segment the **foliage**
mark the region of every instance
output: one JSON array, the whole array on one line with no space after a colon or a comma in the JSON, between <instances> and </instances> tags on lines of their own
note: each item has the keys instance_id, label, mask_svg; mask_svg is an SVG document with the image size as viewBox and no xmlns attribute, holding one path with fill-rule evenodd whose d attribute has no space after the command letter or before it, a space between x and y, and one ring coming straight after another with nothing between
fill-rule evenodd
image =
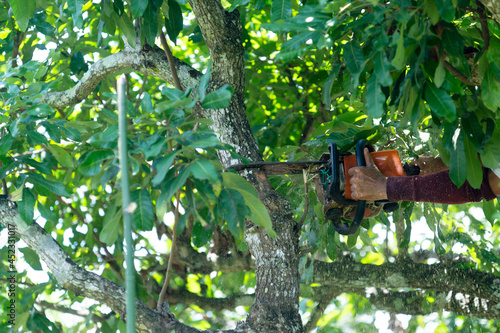
<instances>
[{"instance_id":1,"label":"foliage","mask_svg":"<svg viewBox=\"0 0 500 333\"><path fill-rule=\"evenodd\" d=\"M30 223L34 218L84 267L122 284L123 240L121 189L118 184L116 94L116 75L125 73L128 83L128 138L132 197L138 206L134 213L136 252L143 281L138 277L138 297L154 306L166 264L166 242L169 246L177 197L182 208L177 233L187 236L197 254L209 253L223 257L230 252L249 256L243 235L246 217L263 226L274 236L270 218L255 189L237 174L223 171L216 152L227 149L237 158L233 148L220 142L209 128L211 120L200 117L195 108L222 108L228 105L234 88L225 85L214 91L206 91L211 72L208 51L189 3L179 0L102 1L98 3L76 0L66 2L25 0L0 3L0 176L5 191L18 200L21 217ZM500 27L480 2L461 0L397 1L393 2L359 1L236 0L222 2L228 11L240 11L246 57L246 103L248 119L265 161L317 160L331 141L349 151L358 139L367 138L380 149L397 148L404 160L423 154L440 155L449 166L452 179L458 186L467 181L477 189L482 181L481 165L497 168L500 157ZM302 217L307 194L310 208L300 238L301 246L313 254L300 257L304 294L300 306L304 318L310 317L317 305L311 289L315 257L334 262L347 249L361 263L390 263L407 248L410 253L433 252L440 261L459 253L471 259L464 265L498 275L498 201L456 206L403 203L396 213L366 220L358 234L343 239L325 221L315 192L304 193L301 177L270 177L274 187L291 202L298 221ZM126 68L105 78L83 102L61 110L39 102L44 95L73 88L95 62L130 46L152 44L163 26L174 45L173 54L204 73L199 86L180 91L153 77L141 76ZM73 293L56 293L58 283L49 275L37 282L32 276L43 268L35 252L22 248L26 271L22 275L19 326L47 331L66 331L64 317L40 305L40 299L73 307L83 300ZM256 286L252 270L230 273L178 270L169 287L180 295L184 292L210 298L251 294ZM318 323L318 332L350 328L357 331L374 331L377 324L375 319L384 314L356 293L334 299ZM241 319L247 308L207 310L177 301L171 309L181 321L199 328L225 328L228 322ZM76 332L97 329L112 332L125 327L114 315L99 324L91 316L109 312L104 306L93 304L86 318L70 329ZM496 322L447 314L428 318L437 326L482 330L495 326ZM407 318L409 331L426 325L421 316ZM136 35L133 20L141 21L141 33ZM367 323L353 319L367 313ZM2 291L0 305L8 300Z\"/></svg>"}]
</instances>

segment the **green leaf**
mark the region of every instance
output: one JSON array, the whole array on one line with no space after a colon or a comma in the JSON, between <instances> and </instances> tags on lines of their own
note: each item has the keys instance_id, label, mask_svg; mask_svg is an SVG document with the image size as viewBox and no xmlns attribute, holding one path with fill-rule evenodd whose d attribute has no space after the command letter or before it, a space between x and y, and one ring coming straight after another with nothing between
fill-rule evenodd
<instances>
[{"instance_id":1,"label":"green leaf","mask_svg":"<svg viewBox=\"0 0 500 333\"><path fill-rule=\"evenodd\" d=\"M176 44L177 37L183 28L183 23L182 10L178 3L174 0L168 0L168 17L165 17L165 26L170 40Z\"/></svg>"},{"instance_id":2,"label":"green leaf","mask_svg":"<svg viewBox=\"0 0 500 333\"><path fill-rule=\"evenodd\" d=\"M483 201L483 211L487 220L492 224L492 227L494 224L496 219L500 219L500 209L499 209L495 206L495 202L496 201L493 200L489 201Z\"/></svg>"},{"instance_id":3,"label":"green leaf","mask_svg":"<svg viewBox=\"0 0 500 333\"><path fill-rule=\"evenodd\" d=\"M350 41L344 45L343 50L343 57L346 63L347 67L353 76L358 77L364 67L365 60L361 49L358 43L354 41ZM355 83L355 88L357 88L357 84L358 80L356 78Z\"/></svg>"},{"instance_id":4,"label":"green leaf","mask_svg":"<svg viewBox=\"0 0 500 333\"><path fill-rule=\"evenodd\" d=\"M223 186L227 188L236 190L242 194L245 199L246 206L250 209L250 214L249 219L257 225L265 228L270 237L277 237L277 235L272 228L272 222L265 206L260 202L256 191L246 180L237 174L227 172L222 174L223 178Z\"/></svg>"},{"instance_id":5,"label":"green leaf","mask_svg":"<svg viewBox=\"0 0 500 333\"><path fill-rule=\"evenodd\" d=\"M381 86L376 75L372 75L369 80L367 86L367 100L366 105L367 111L367 115L373 118L379 118L383 115L384 111L383 106L385 102L386 98L382 91Z\"/></svg>"},{"instance_id":6,"label":"green leaf","mask_svg":"<svg viewBox=\"0 0 500 333\"><path fill-rule=\"evenodd\" d=\"M467 177L467 165L465 149L464 144L463 133L461 129L457 129L453 138L453 144L454 148L450 153L450 173L449 171L450 177L454 184L460 187L463 185Z\"/></svg>"},{"instance_id":7,"label":"green leaf","mask_svg":"<svg viewBox=\"0 0 500 333\"><path fill-rule=\"evenodd\" d=\"M340 71L341 67L337 64L336 64L330 73L327 79L324 83L322 92L323 94L323 102L328 108L331 104L331 91L334 83Z\"/></svg>"},{"instance_id":8,"label":"green leaf","mask_svg":"<svg viewBox=\"0 0 500 333\"><path fill-rule=\"evenodd\" d=\"M207 179L211 181L212 182L217 182L218 180L218 176L217 171L215 167L210 161L203 159L195 159L189 167L194 177L198 179Z\"/></svg>"},{"instance_id":9,"label":"green leaf","mask_svg":"<svg viewBox=\"0 0 500 333\"><path fill-rule=\"evenodd\" d=\"M481 187L481 184L483 180L483 172L480 160L479 160L477 151L474 149L473 145L467 137L464 137L464 149L466 158L467 166L467 181L472 187L477 189Z\"/></svg>"},{"instance_id":10,"label":"green leaf","mask_svg":"<svg viewBox=\"0 0 500 333\"><path fill-rule=\"evenodd\" d=\"M134 202L137 206L134 211L132 216L134 228L138 231L149 231L153 229L154 223L154 209L152 201L149 194L148 190L144 189L139 189L141 190L136 190L131 193L131 203Z\"/></svg>"},{"instance_id":11,"label":"green leaf","mask_svg":"<svg viewBox=\"0 0 500 333\"><path fill-rule=\"evenodd\" d=\"M203 75L200 80L200 84L198 88L198 92L200 100L204 100L206 93L206 89L207 89L210 78L211 73L212 63L211 59L209 59L207 64L207 68L206 71Z\"/></svg>"},{"instance_id":12,"label":"green leaf","mask_svg":"<svg viewBox=\"0 0 500 333\"><path fill-rule=\"evenodd\" d=\"M432 83L426 83L425 88L425 97L428 104L432 111L436 113L437 116L445 117L448 122L454 121L456 117L456 108L454 102L448 93L444 90L438 88Z\"/></svg>"},{"instance_id":13,"label":"green leaf","mask_svg":"<svg viewBox=\"0 0 500 333\"><path fill-rule=\"evenodd\" d=\"M29 173L26 174L28 175L27 180L32 183L35 184L39 185L51 192L57 195L58 195L66 197L72 196L67 191L63 183L49 180L43 177L42 175L29 172Z\"/></svg>"},{"instance_id":14,"label":"green leaf","mask_svg":"<svg viewBox=\"0 0 500 333\"><path fill-rule=\"evenodd\" d=\"M80 162L78 169L81 173L87 176L92 176L97 175L101 171L101 167L102 163L108 159L116 157L114 151L104 150L97 150L91 152L85 156L84 160Z\"/></svg>"},{"instance_id":15,"label":"green leaf","mask_svg":"<svg viewBox=\"0 0 500 333\"><path fill-rule=\"evenodd\" d=\"M39 200L37 203L37 209L40 213L41 216L48 221L54 221L56 217L54 212L49 209L51 208L47 205L42 204Z\"/></svg>"},{"instance_id":16,"label":"green leaf","mask_svg":"<svg viewBox=\"0 0 500 333\"><path fill-rule=\"evenodd\" d=\"M135 46L136 40L136 34L135 30L134 25L128 16L129 15L124 15L118 16L115 12L113 15L115 22L123 33L127 39L128 44L133 47Z\"/></svg>"},{"instance_id":17,"label":"green leaf","mask_svg":"<svg viewBox=\"0 0 500 333\"><path fill-rule=\"evenodd\" d=\"M199 221L197 221L193 224L192 237L192 241L194 245L194 246L199 248L205 246L211 239L212 235L212 231L213 229L208 226L204 227Z\"/></svg>"},{"instance_id":18,"label":"green leaf","mask_svg":"<svg viewBox=\"0 0 500 333\"><path fill-rule=\"evenodd\" d=\"M78 29L82 29L83 25L82 6L82 0L67 0L68 8L68 9L72 14L72 16L74 24Z\"/></svg>"},{"instance_id":19,"label":"green leaf","mask_svg":"<svg viewBox=\"0 0 500 333\"><path fill-rule=\"evenodd\" d=\"M154 109L153 110L153 106L151 96L148 92L144 92L143 96L141 99L141 103L140 103L142 111L148 113L152 113Z\"/></svg>"},{"instance_id":20,"label":"green leaf","mask_svg":"<svg viewBox=\"0 0 500 333\"><path fill-rule=\"evenodd\" d=\"M28 247L24 247L26 248L20 248L19 251L24 254L23 255L24 260L35 270L43 270L42 266L40 262L40 259L37 253L30 248Z\"/></svg>"},{"instance_id":21,"label":"green leaf","mask_svg":"<svg viewBox=\"0 0 500 333\"><path fill-rule=\"evenodd\" d=\"M495 77L494 72L494 66L489 66L484 75L483 80L481 84L481 95L484 103L490 110L495 111L500 107L500 87L499 83Z\"/></svg>"},{"instance_id":22,"label":"green leaf","mask_svg":"<svg viewBox=\"0 0 500 333\"><path fill-rule=\"evenodd\" d=\"M455 14L455 8L451 0L434 0L435 4L436 4L437 10L443 20L447 22L451 22L454 18Z\"/></svg>"},{"instance_id":23,"label":"green leaf","mask_svg":"<svg viewBox=\"0 0 500 333\"><path fill-rule=\"evenodd\" d=\"M430 18L431 22L432 25L436 25L438 23L439 19L439 13L436 4L433 0L424 0L424 11L426 15Z\"/></svg>"},{"instance_id":24,"label":"green leaf","mask_svg":"<svg viewBox=\"0 0 500 333\"><path fill-rule=\"evenodd\" d=\"M13 136L9 133L6 133L0 140L0 156L5 155L10 149L14 140Z\"/></svg>"},{"instance_id":25,"label":"green leaf","mask_svg":"<svg viewBox=\"0 0 500 333\"><path fill-rule=\"evenodd\" d=\"M24 187L22 191L22 200L18 202L18 210L21 217L28 225L32 223L33 222L34 214L34 210L36 202L35 196L34 195L31 189Z\"/></svg>"},{"instance_id":26,"label":"green leaf","mask_svg":"<svg viewBox=\"0 0 500 333\"><path fill-rule=\"evenodd\" d=\"M69 168L71 168L70 169L74 167L74 163L73 159L69 153L63 148L57 145L53 144L49 144L48 146L49 150L57 161L64 167Z\"/></svg>"},{"instance_id":27,"label":"green leaf","mask_svg":"<svg viewBox=\"0 0 500 333\"><path fill-rule=\"evenodd\" d=\"M41 104L39 105L34 105L27 109L24 113L26 115L32 115L37 116L43 118L48 117L54 114L55 110L50 106L46 104Z\"/></svg>"},{"instance_id":28,"label":"green leaf","mask_svg":"<svg viewBox=\"0 0 500 333\"><path fill-rule=\"evenodd\" d=\"M27 30L29 21L35 12L36 8L36 0L8 0L8 1L20 30L23 32Z\"/></svg>"},{"instance_id":29,"label":"green leaf","mask_svg":"<svg viewBox=\"0 0 500 333\"><path fill-rule=\"evenodd\" d=\"M393 80L390 71L390 64L383 50L376 53L374 57L374 71L381 86L388 86L392 84Z\"/></svg>"},{"instance_id":30,"label":"green leaf","mask_svg":"<svg viewBox=\"0 0 500 333\"><path fill-rule=\"evenodd\" d=\"M327 230L328 228L326 243L326 251L329 258L334 262L337 258L338 250L338 246L337 244L339 240L337 239L337 243L335 238L339 237L339 235L335 230L333 224L334 223L328 223L328 225Z\"/></svg>"},{"instance_id":31,"label":"green leaf","mask_svg":"<svg viewBox=\"0 0 500 333\"><path fill-rule=\"evenodd\" d=\"M405 51L404 40L404 36L403 31L404 33L404 29L402 26L400 33L397 44L396 51L395 55L391 63L393 67L397 70L401 70L403 68L405 61Z\"/></svg>"},{"instance_id":32,"label":"green leaf","mask_svg":"<svg viewBox=\"0 0 500 333\"><path fill-rule=\"evenodd\" d=\"M465 136L470 142L474 148L477 152L482 153L482 147L484 136L485 136L480 123L475 113L473 112L464 112L461 119L462 128L464 131Z\"/></svg>"},{"instance_id":33,"label":"green leaf","mask_svg":"<svg viewBox=\"0 0 500 333\"><path fill-rule=\"evenodd\" d=\"M291 0L272 0L271 11L271 22L282 21L284 21L292 17L292 7Z\"/></svg>"},{"instance_id":34,"label":"green leaf","mask_svg":"<svg viewBox=\"0 0 500 333\"><path fill-rule=\"evenodd\" d=\"M202 107L206 109L210 109L223 108L229 106L234 89L226 83L216 91L211 92L205 96L202 102Z\"/></svg>"},{"instance_id":35,"label":"green leaf","mask_svg":"<svg viewBox=\"0 0 500 333\"><path fill-rule=\"evenodd\" d=\"M485 167L492 169L498 168L500 160L500 145L497 143L500 142L500 132L493 133L493 137L484 145L483 152L481 155L481 161Z\"/></svg>"},{"instance_id":36,"label":"green leaf","mask_svg":"<svg viewBox=\"0 0 500 333\"><path fill-rule=\"evenodd\" d=\"M318 38L322 35L321 31L313 30L309 30L300 33L294 36L290 39L283 43L282 48L282 52L284 52L292 50L297 50L305 43L311 40L315 42L316 42ZM280 57L282 56L278 55L277 59L282 58ZM306 49L310 48L306 45Z\"/></svg>"},{"instance_id":37,"label":"green leaf","mask_svg":"<svg viewBox=\"0 0 500 333\"><path fill-rule=\"evenodd\" d=\"M146 9L148 5L148 0L135 0L130 2L133 20L134 19L141 17Z\"/></svg>"},{"instance_id":38,"label":"green leaf","mask_svg":"<svg viewBox=\"0 0 500 333\"><path fill-rule=\"evenodd\" d=\"M77 74L85 72L88 70L88 66L81 51L79 51L72 54L70 64L70 70L74 73L72 74Z\"/></svg>"},{"instance_id":39,"label":"green leaf","mask_svg":"<svg viewBox=\"0 0 500 333\"><path fill-rule=\"evenodd\" d=\"M177 176L174 176L173 169L170 169L170 171L167 175L166 180L162 184L162 193L159 195L163 196L163 200L169 200L174 194L174 193L184 185L187 179L191 174L191 169L188 167L183 169L179 172Z\"/></svg>"},{"instance_id":40,"label":"green leaf","mask_svg":"<svg viewBox=\"0 0 500 333\"><path fill-rule=\"evenodd\" d=\"M103 242L107 244L105 245L112 246L117 240L119 235L122 234L123 229L121 221L122 221L122 209L120 209L111 217L106 214L103 224L103 228L99 234L99 239Z\"/></svg>"},{"instance_id":41,"label":"green leaf","mask_svg":"<svg viewBox=\"0 0 500 333\"><path fill-rule=\"evenodd\" d=\"M146 39L149 44L154 44L155 39L158 34L159 27L158 26L157 14L157 9L150 3L145 10L143 16L143 21L142 27L144 35Z\"/></svg>"},{"instance_id":42,"label":"green leaf","mask_svg":"<svg viewBox=\"0 0 500 333\"><path fill-rule=\"evenodd\" d=\"M155 186L159 185L164 179L168 171L172 165L174 160L176 156L179 151L176 151L172 152L166 156L161 158L161 160L157 163L155 167L156 171L156 175L153 177L152 181L152 185Z\"/></svg>"},{"instance_id":43,"label":"green leaf","mask_svg":"<svg viewBox=\"0 0 500 333\"><path fill-rule=\"evenodd\" d=\"M439 88L440 88L444 82L446 77L446 73L442 62L440 61L436 69L434 76L434 83L438 89Z\"/></svg>"},{"instance_id":44,"label":"green leaf","mask_svg":"<svg viewBox=\"0 0 500 333\"><path fill-rule=\"evenodd\" d=\"M235 0L231 5L231 6L228 10L228 12L232 12L233 11L239 6L245 6L251 1L249 0Z\"/></svg>"},{"instance_id":45,"label":"green leaf","mask_svg":"<svg viewBox=\"0 0 500 333\"><path fill-rule=\"evenodd\" d=\"M228 227L233 236L242 241L245 228L245 217L248 212L248 210L245 204L245 200L241 193L233 189L223 189L220 194L220 200L221 206L224 212L224 216Z\"/></svg>"}]
</instances>

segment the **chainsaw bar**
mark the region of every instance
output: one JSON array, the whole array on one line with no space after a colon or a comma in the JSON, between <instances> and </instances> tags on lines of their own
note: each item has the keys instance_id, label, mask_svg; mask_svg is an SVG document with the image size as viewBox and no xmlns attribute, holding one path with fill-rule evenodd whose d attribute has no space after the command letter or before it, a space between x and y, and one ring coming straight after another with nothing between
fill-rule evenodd
<instances>
[{"instance_id":1,"label":"chainsaw bar","mask_svg":"<svg viewBox=\"0 0 500 333\"><path fill-rule=\"evenodd\" d=\"M303 169L311 173L319 173L321 168L325 168L328 167L328 161L299 161L297 162L255 162L247 164L237 164L229 167L229 168L237 171L241 171L247 169L259 169L268 175L295 174L303 174Z\"/></svg>"}]
</instances>

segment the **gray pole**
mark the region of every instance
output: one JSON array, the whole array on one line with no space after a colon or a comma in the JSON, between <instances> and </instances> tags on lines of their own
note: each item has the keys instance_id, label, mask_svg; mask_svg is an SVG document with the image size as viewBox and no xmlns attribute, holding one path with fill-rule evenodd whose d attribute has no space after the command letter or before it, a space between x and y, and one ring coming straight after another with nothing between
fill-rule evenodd
<instances>
[{"instance_id":1,"label":"gray pole","mask_svg":"<svg viewBox=\"0 0 500 333\"><path fill-rule=\"evenodd\" d=\"M130 197L128 173L127 135L127 125L126 98L125 93L126 81L123 75L118 78L117 82L119 123L119 137L118 146L121 176L122 204L124 229L126 261L126 325L128 333L135 332L135 284L134 253L132 237L132 213L133 209L130 205Z\"/></svg>"}]
</instances>

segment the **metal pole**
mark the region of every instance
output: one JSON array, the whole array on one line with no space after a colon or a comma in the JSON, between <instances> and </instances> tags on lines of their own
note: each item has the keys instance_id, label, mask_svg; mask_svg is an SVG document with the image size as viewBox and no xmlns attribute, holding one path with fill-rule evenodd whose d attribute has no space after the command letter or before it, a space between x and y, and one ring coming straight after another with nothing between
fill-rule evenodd
<instances>
[{"instance_id":1,"label":"metal pole","mask_svg":"<svg viewBox=\"0 0 500 333\"><path fill-rule=\"evenodd\" d=\"M130 205L130 199L128 171L127 136L127 125L126 98L125 93L126 81L123 75L119 77L117 82L119 123L119 137L118 146L121 176L121 185L123 206L123 217L124 229L126 261L126 327L128 333L136 332L135 327L135 284L134 253L132 237L132 213Z\"/></svg>"}]
</instances>

